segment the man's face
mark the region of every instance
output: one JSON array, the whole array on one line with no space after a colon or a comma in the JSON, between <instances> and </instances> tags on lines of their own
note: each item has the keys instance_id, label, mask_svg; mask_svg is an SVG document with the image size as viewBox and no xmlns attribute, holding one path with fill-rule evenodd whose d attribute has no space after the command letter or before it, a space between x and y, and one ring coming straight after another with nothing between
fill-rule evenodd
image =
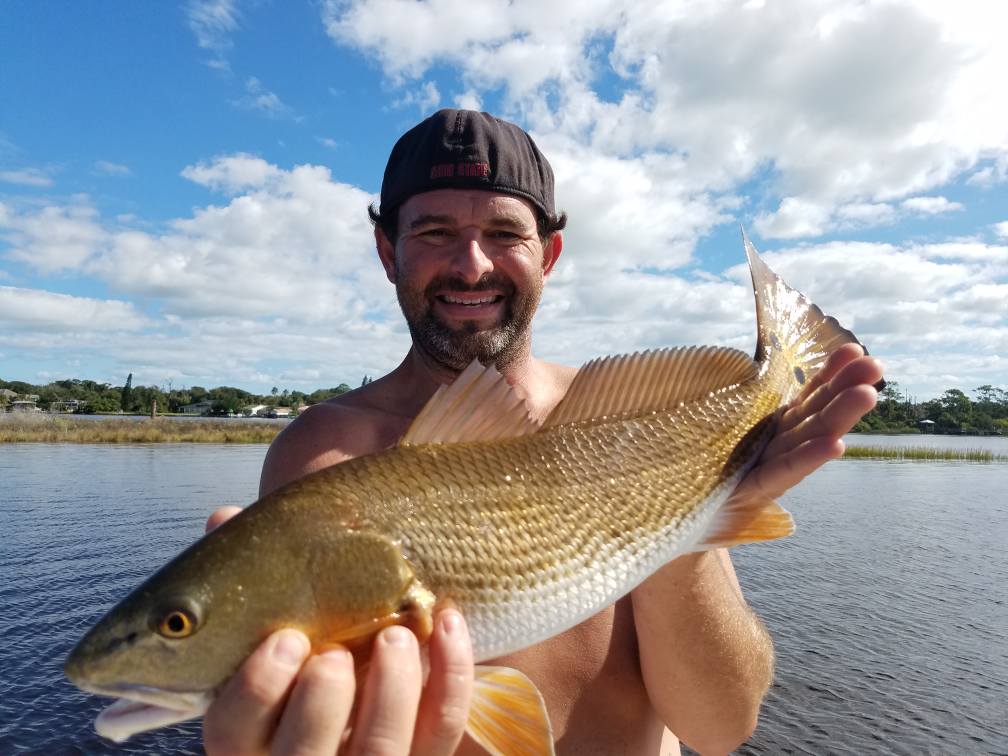
<instances>
[{"instance_id":1,"label":"man's face","mask_svg":"<svg viewBox=\"0 0 1008 756\"><path fill-rule=\"evenodd\" d=\"M538 236L535 211L528 202L513 196L475 190L445 189L414 195L399 210L399 237L393 248L378 246L389 277L395 283L398 298L416 347L446 367L460 371L476 358L485 364L505 365L528 345L530 323L538 304L544 282L559 252L559 238L545 250Z\"/></svg>"}]
</instances>

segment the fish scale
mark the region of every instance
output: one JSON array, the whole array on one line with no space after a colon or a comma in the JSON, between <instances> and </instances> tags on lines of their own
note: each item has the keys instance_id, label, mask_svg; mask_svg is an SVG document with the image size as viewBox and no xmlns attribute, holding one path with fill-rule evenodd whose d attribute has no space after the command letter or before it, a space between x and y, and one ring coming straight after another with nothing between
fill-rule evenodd
<instances>
[{"instance_id":1,"label":"fish scale","mask_svg":"<svg viewBox=\"0 0 1008 756\"><path fill-rule=\"evenodd\" d=\"M378 474L387 478L373 487L392 497L376 510L386 515L381 521L371 516L371 526L381 532L397 532L420 581L441 597L452 598L466 614L478 660L498 656L553 635L612 602L650 574L651 566L699 535L679 527L688 512L700 524L705 514L696 504L710 493L715 476L727 463L747 425L739 410L761 417L778 404L773 391L761 402L751 386L665 412L623 419L575 424L501 442L398 449L395 465L384 465ZM472 481L465 498L455 498L441 480ZM548 469L536 466L544 457L552 460ZM705 506L715 509L720 502L715 496ZM668 529L677 531L677 538L667 539ZM739 466L729 473L732 480L740 474ZM705 463L696 465L697 447ZM503 628L520 625L520 634ZM502 612L508 612L508 622L500 623ZM411 473L397 476L399 466ZM632 455L625 450L632 437Z\"/></svg>"}]
</instances>

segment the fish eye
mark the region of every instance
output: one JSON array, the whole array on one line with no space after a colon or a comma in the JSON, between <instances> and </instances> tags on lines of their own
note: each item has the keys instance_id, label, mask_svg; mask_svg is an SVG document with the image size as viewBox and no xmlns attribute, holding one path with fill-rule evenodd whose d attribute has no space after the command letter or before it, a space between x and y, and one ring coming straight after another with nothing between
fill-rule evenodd
<instances>
[{"instance_id":1,"label":"fish eye","mask_svg":"<svg viewBox=\"0 0 1008 756\"><path fill-rule=\"evenodd\" d=\"M185 601L178 601L162 605L160 609L153 614L151 623L155 631L163 637L170 639L180 639L188 637L197 631L200 626L200 614L193 602Z\"/></svg>"}]
</instances>

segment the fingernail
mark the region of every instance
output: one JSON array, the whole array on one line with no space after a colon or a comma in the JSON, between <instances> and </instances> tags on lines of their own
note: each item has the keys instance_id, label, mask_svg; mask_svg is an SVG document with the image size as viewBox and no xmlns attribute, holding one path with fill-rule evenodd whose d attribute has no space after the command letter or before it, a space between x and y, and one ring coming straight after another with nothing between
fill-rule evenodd
<instances>
[{"instance_id":1,"label":"fingernail","mask_svg":"<svg viewBox=\"0 0 1008 756\"><path fill-rule=\"evenodd\" d=\"M385 629L382 634L383 640L389 645L399 647L405 647L410 645L413 634L406 628L399 626L392 626Z\"/></svg>"},{"instance_id":2,"label":"fingernail","mask_svg":"<svg viewBox=\"0 0 1008 756\"><path fill-rule=\"evenodd\" d=\"M271 654L271 658L285 666L294 667L299 667L307 655L308 649L304 636L297 632L288 630L278 633Z\"/></svg>"},{"instance_id":3,"label":"fingernail","mask_svg":"<svg viewBox=\"0 0 1008 756\"><path fill-rule=\"evenodd\" d=\"M321 655L329 659L331 659L343 665L351 665L353 662L352 654L345 648L337 648L325 652Z\"/></svg>"},{"instance_id":4,"label":"fingernail","mask_svg":"<svg viewBox=\"0 0 1008 756\"><path fill-rule=\"evenodd\" d=\"M458 612L452 611L445 611L441 613L440 620L443 632L448 635L453 636L458 634L462 631L463 623L462 616Z\"/></svg>"}]
</instances>

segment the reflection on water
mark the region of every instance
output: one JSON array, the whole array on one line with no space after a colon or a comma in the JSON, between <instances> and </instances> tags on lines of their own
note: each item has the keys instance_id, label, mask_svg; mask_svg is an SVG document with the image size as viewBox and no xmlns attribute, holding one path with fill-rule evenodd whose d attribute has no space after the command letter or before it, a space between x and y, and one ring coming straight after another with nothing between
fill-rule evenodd
<instances>
[{"instance_id":1,"label":"reflection on water","mask_svg":"<svg viewBox=\"0 0 1008 756\"><path fill-rule=\"evenodd\" d=\"M842 461L829 466L788 495L782 503L795 514L799 532L788 540L739 548L733 553L748 597L773 634L777 649L777 676L757 732L742 753L1008 753L1005 705L1008 695L1008 567L1002 553L1008 537L1008 471L1004 466L949 463ZM200 534L207 514L222 504L252 501L266 446L194 445L104 446L24 444L0 446L0 530L3 534L0 568L0 753L201 753L198 722L140 736L117 748L93 734L92 719L108 700L78 692L62 676L61 663L74 642L117 599ZM847 440L864 444L862 435Z\"/></svg>"}]
</instances>

